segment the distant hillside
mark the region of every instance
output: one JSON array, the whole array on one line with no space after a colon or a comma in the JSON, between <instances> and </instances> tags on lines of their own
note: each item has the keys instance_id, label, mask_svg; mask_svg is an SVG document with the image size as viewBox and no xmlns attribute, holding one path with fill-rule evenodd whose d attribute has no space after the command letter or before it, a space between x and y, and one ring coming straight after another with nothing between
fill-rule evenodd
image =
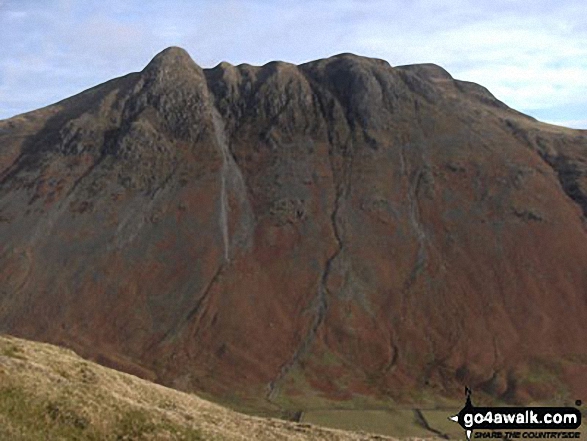
<instances>
[{"instance_id":1,"label":"distant hillside","mask_svg":"<svg viewBox=\"0 0 587 441\"><path fill-rule=\"evenodd\" d=\"M231 411L190 394L179 392L84 360L71 351L45 344L0 335L0 439L14 441L29 440L270 440L382 440L392 438L324 429L316 426L248 416Z\"/></svg>"}]
</instances>

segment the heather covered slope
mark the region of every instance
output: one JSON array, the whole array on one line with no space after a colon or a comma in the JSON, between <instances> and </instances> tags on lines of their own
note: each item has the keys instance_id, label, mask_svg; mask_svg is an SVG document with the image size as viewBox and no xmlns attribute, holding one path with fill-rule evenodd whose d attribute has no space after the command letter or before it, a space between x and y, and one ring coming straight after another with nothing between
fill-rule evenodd
<instances>
[{"instance_id":1,"label":"heather covered slope","mask_svg":"<svg viewBox=\"0 0 587 441\"><path fill-rule=\"evenodd\" d=\"M386 437L325 429L316 426L248 416L231 411L192 395L159 386L133 376L115 371L84 360L72 352L53 346L0 335L0 438L7 440L20 441L45 439L58 440L180 440L192 441L205 440L321 440L328 441L390 439Z\"/></svg>"},{"instance_id":2,"label":"heather covered slope","mask_svg":"<svg viewBox=\"0 0 587 441\"><path fill-rule=\"evenodd\" d=\"M156 56L142 72L116 79L46 108L0 122L0 331L66 345L100 362L187 391L203 391L232 403L256 396L258 405L302 409L310 402L370 398L384 402L434 402L441 396L461 398L463 383L500 401L571 399L587 395L587 344L584 336L587 319L587 137L585 132L545 125L506 107L481 86L456 80L435 64L393 67L383 61L346 54L301 65L273 62L261 67L225 64L204 71L181 49L171 48Z\"/></svg>"}]
</instances>

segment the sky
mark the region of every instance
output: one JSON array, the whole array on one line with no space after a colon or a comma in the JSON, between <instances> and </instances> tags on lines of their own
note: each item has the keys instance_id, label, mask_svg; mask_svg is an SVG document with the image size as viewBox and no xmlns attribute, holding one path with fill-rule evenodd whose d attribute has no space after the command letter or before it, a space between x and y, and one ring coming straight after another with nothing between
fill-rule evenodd
<instances>
[{"instance_id":1,"label":"sky","mask_svg":"<svg viewBox=\"0 0 587 441\"><path fill-rule=\"evenodd\" d=\"M507 105L544 121L575 128L587 129L587 2L583 0L335 0L100 0L0 0L0 120L53 103L117 76L142 69L156 53L170 46L182 46L201 67L212 67L222 61L260 65L273 60L300 63L345 52L385 59L393 66L418 63L435 63L444 67L456 78L482 84Z\"/></svg>"}]
</instances>

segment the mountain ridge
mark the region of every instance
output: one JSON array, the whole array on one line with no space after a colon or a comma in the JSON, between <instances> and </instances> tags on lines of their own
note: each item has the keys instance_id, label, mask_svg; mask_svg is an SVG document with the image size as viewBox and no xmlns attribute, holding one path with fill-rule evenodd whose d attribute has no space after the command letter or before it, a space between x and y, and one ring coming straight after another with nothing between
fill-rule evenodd
<instances>
[{"instance_id":1,"label":"mountain ridge","mask_svg":"<svg viewBox=\"0 0 587 441\"><path fill-rule=\"evenodd\" d=\"M418 394L455 397L466 383L501 401L519 402L586 392L578 379L585 374L585 345L579 339L587 313L584 268L586 261L587 160L585 132L546 125L507 107L481 86L455 80L443 68L431 64L392 67L385 61L344 54L296 66L278 61L259 66L222 64L202 70L182 48L170 48L157 55L142 71L116 79L38 111L0 122L0 212L1 262L0 331L62 344L101 362L183 390L205 391L218 396L256 396L263 405L290 406L300 395L338 401L367 395L399 402L421 400Z\"/></svg>"}]
</instances>

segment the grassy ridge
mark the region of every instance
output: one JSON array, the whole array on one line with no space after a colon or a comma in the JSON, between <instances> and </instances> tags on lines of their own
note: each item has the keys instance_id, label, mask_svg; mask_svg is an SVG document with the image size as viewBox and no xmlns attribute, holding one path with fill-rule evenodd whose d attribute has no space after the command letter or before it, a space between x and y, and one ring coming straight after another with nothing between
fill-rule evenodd
<instances>
[{"instance_id":1,"label":"grassy ridge","mask_svg":"<svg viewBox=\"0 0 587 441\"><path fill-rule=\"evenodd\" d=\"M71 351L53 346L0 335L0 439L15 440L222 440L381 440L390 438L357 432L347 432L322 428L310 424L288 422L276 419L252 417L235 412L192 395L173 390L84 360Z\"/></svg>"}]
</instances>

